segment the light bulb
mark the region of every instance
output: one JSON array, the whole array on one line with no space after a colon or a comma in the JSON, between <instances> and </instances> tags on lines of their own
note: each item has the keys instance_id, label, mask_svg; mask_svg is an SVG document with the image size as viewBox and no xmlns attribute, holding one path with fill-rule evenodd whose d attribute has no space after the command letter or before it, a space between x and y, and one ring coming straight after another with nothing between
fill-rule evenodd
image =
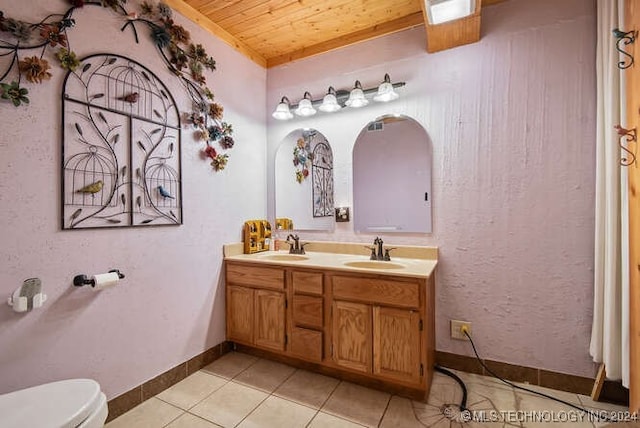
<instances>
[{"instance_id":1,"label":"light bulb","mask_svg":"<svg viewBox=\"0 0 640 428\"><path fill-rule=\"evenodd\" d=\"M295 113L300 116L306 117L311 116L316 114L316 110L312 105L310 92L305 92L304 97L299 103Z\"/></svg>"},{"instance_id":2,"label":"light bulb","mask_svg":"<svg viewBox=\"0 0 640 428\"><path fill-rule=\"evenodd\" d=\"M278 105L276 109L271 116L277 120L288 120L294 117L290 110L289 105L289 101L286 97L282 97L281 101Z\"/></svg>"},{"instance_id":3,"label":"light bulb","mask_svg":"<svg viewBox=\"0 0 640 428\"><path fill-rule=\"evenodd\" d=\"M348 107L357 108L361 107L366 106L369 102L365 97L364 93L362 89L360 81L356 81L354 88L350 93L349 98L345 103Z\"/></svg>"},{"instance_id":4,"label":"light bulb","mask_svg":"<svg viewBox=\"0 0 640 428\"><path fill-rule=\"evenodd\" d=\"M334 88L330 86L325 97L324 95L323 101L319 108L322 112L334 112L340 110L341 106L338 104Z\"/></svg>"},{"instance_id":5,"label":"light bulb","mask_svg":"<svg viewBox=\"0 0 640 428\"><path fill-rule=\"evenodd\" d=\"M374 97L374 101L379 102L387 102L392 101L398 98L399 94L395 91L391 82L390 83L390 78L388 74L385 74L384 81L379 85L377 93Z\"/></svg>"}]
</instances>

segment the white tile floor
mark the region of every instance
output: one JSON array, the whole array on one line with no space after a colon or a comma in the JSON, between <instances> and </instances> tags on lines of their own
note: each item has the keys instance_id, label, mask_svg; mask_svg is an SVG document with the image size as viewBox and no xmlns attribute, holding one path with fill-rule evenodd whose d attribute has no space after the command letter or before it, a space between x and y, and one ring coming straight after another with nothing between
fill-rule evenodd
<instances>
[{"instance_id":1,"label":"white tile floor","mask_svg":"<svg viewBox=\"0 0 640 428\"><path fill-rule=\"evenodd\" d=\"M327 427L331 428L370 427L392 428L499 427L604 427L606 422L592 422L571 407L506 385L492 378L457 372L466 384L468 392L467 406L477 418L483 414L504 417L500 422L457 422L460 413L455 410L446 417L447 404L460 404L462 393L460 387L449 377L436 373L427 403L418 402L386 393L244 354L232 352L107 424L107 428L207 428L220 427L263 428ZM624 412L627 408L591 401L587 396L523 385L556 397L580 407L611 412ZM571 417L579 420L573 422L566 421Z\"/></svg>"}]
</instances>

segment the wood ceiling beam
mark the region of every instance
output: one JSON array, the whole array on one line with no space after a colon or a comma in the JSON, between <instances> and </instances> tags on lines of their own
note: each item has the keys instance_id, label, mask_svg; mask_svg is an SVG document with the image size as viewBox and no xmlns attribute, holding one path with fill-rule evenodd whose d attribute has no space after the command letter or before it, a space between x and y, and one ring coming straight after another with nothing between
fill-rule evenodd
<instances>
[{"instance_id":1,"label":"wood ceiling beam","mask_svg":"<svg viewBox=\"0 0 640 428\"><path fill-rule=\"evenodd\" d=\"M182 0L163 0L166 4L215 36L219 38L236 50L241 53L254 62L263 67L267 67L267 61L263 56L246 44L238 39L188 4Z\"/></svg>"},{"instance_id":2,"label":"wood ceiling beam","mask_svg":"<svg viewBox=\"0 0 640 428\"><path fill-rule=\"evenodd\" d=\"M480 40L481 10L484 1L476 1L476 7L474 13L466 17L434 25L429 22L427 10L426 0L422 0L421 3L423 15L423 21L426 29L427 39L427 52L432 53L460 46L477 42ZM502 0L489 0L494 3Z\"/></svg>"},{"instance_id":3,"label":"wood ceiling beam","mask_svg":"<svg viewBox=\"0 0 640 428\"><path fill-rule=\"evenodd\" d=\"M358 31L307 47L285 54L267 58L267 67L269 68L304 58L320 54L332 50L367 40L425 24L424 23L422 12L417 12L401 18Z\"/></svg>"}]
</instances>

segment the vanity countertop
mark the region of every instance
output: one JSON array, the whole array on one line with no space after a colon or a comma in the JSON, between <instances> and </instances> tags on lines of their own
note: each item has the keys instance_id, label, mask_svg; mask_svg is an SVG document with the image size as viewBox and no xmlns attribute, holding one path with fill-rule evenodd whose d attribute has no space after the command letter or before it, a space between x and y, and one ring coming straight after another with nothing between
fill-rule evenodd
<instances>
[{"instance_id":1,"label":"vanity countertop","mask_svg":"<svg viewBox=\"0 0 640 428\"><path fill-rule=\"evenodd\" d=\"M224 246L224 260L256 263L281 266L306 268L323 269L384 275L424 278L431 276L437 264L437 248L429 247L395 246L390 261L373 261L369 259L369 252L364 244L315 242L310 242L304 255L290 255L288 250L268 251L250 254L243 254L242 244L230 244Z\"/></svg>"}]
</instances>

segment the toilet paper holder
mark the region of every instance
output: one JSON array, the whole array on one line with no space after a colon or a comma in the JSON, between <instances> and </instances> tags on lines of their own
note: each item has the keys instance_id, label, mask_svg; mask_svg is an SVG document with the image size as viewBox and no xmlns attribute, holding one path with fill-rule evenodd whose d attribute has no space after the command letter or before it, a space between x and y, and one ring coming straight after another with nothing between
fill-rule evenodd
<instances>
[{"instance_id":1,"label":"toilet paper holder","mask_svg":"<svg viewBox=\"0 0 640 428\"><path fill-rule=\"evenodd\" d=\"M86 285L90 285L95 288L95 282L93 278L88 276L89 275L81 274L77 275L73 278L73 285L79 287ZM120 280L121 279L125 278L125 275L121 273L118 269L113 269L108 271L110 273L117 273Z\"/></svg>"}]
</instances>

